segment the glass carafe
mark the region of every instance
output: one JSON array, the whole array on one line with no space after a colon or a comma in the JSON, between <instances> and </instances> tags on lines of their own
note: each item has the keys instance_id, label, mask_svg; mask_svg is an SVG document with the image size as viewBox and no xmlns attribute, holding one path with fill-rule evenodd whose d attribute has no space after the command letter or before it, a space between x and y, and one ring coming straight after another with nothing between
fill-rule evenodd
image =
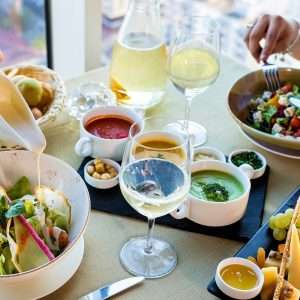
<instances>
[{"instance_id":1,"label":"glass carafe","mask_svg":"<svg viewBox=\"0 0 300 300\"><path fill-rule=\"evenodd\" d=\"M160 0L131 0L129 8L119 32L117 40L114 46L110 74L110 84L112 89L116 95L119 104L137 108L146 109L154 106L160 102L165 92L167 76L166 75L166 66L167 54L166 47L163 41L163 35L160 20Z\"/></svg>"}]
</instances>

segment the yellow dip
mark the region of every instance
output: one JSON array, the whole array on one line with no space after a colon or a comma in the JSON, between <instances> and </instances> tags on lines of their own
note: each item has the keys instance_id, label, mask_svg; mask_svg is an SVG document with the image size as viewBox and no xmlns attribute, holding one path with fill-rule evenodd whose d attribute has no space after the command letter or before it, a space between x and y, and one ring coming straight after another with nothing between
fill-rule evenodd
<instances>
[{"instance_id":1,"label":"yellow dip","mask_svg":"<svg viewBox=\"0 0 300 300\"><path fill-rule=\"evenodd\" d=\"M246 266L238 264L233 264L223 268L220 273L221 276L224 281L229 285L237 289L244 290L249 290L255 287L257 283L258 279L256 273L250 268Z\"/></svg>"}]
</instances>

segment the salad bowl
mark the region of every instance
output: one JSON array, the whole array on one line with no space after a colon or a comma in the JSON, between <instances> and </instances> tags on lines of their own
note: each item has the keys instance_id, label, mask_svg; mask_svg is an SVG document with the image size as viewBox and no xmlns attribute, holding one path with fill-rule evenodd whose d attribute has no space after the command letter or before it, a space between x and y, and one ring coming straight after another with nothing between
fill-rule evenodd
<instances>
[{"instance_id":1,"label":"salad bowl","mask_svg":"<svg viewBox=\"0 0 300 300\"><path fill-rule=\"evenodd\" d=\"M69 242L61 254L50 261L30 270L14 274L0 276L0 281L1 299L12 300L27 300L37 299L45 296L56 290L68 281L74 274L80 265L84 251L84 244L83 235L86 228L90 211L90 203L89 194L85 184L77 172L68 165L58 159L42 153L40 162L41 180L42 185L59 191L63 193L69 201L71 208L71 220L69 234ZM0 152L0 186L7 190L10 187L22 176L26 176L34 187L38 185L37 172L37 154L27 151L17 150L15 151L6 151Z\"/></svg>"},{"instance_id":2,"label":"salad bowl","mask_svg":"<svg viewBox=\"0 0 300 300\"><path fill-rule=\"evenodd\" d=\"M247 74L238 80L231 89L228 96L228 108L234 120L243 131L257 140L258 142L265 143L287 149L300 150L300 138L284 137L277 135L273 135L269 133L261 131L249 125L247 121L249 114L249 103L251 99L258 97L264 93L267 89L263 73L260 69ZM300 85L300 70L291 68L279 68L278 70L282 84L288 83Z\"/></svg>"}]
</instances>

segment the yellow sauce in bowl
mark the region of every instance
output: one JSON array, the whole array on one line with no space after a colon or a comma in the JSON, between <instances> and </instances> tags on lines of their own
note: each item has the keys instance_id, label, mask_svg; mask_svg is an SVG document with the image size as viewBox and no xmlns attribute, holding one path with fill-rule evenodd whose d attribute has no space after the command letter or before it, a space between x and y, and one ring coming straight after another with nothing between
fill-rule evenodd
<instances>
[{"instance_id":1,"label":"yellow sauce in bowl","mask_svg":"<svg viewBox=\"0 0 300 300\"><path fill-rule=\"evenodd\" d=\"M239 264L233 264L225 267L221 270L220 274L225 283L229 285L234 288L241 290L248 290L252 289L257 285L258 279L256 273L250 268L246 266Z\"/></svg>"}]
</instances>

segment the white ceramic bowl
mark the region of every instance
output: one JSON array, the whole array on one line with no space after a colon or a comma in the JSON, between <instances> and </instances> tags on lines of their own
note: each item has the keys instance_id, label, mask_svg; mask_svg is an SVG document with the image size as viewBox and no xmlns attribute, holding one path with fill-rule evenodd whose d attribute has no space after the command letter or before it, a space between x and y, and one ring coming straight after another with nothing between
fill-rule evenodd
<instances>
[{"instance_id":1,"label":"white ceramic bowl","mask_svg":"<svg viewBox=\"0 0 300 300\"><path fill-rule=\"evenodd\" d=\"M124 150L129 138L113 139L107 139L96 136L87 131L85 127L88 121L99 116L104 116L111 115L115 116L124 117L132 121L132 123L138 122L138 123L142 122L141 116L135 111L129 108L118 106L106 106L102 107L96 107L91 110L84 115L80 123L80 138L77 142L75 146L75 151L77 155L85 157L90 156L94 158L99 157L108 158L117 161L121 161L122 159Z\"/></svg>"},{"instance_id":2,"label":"white ceramic bowl","mask_svg":"<svg viewBox=\"0 0 300 300\"><path fill-rule=\"evenodd\" d=\"M201 153L205 155L211 155L215 157L217 159L214 160L222 161L222 162L226 162L226 158L223 152L214 147L202 146L204 147L197 147L195 148L193 154L194 154L194 158L198 153ZM203 159L199 161L208 160L213 160L215 159Z\"/></svg>"},{"instance_id":3,"label":"white ceramic bowl","mask_svg":"<svg viewBox=\"0 0 300 300\"><path fill-rule=\"evenodd\" d=\"M112 160L108 159L101 159L103 162L114 167L118 175L110 179L97 179L89 175L87 171L87 168L94 160L89 161L85 166L84 169L84 177L87 183L92 186L99 189L108 189L118 185L119 181L119 174L121 166L116 162Z\"/></svg>"},{"instance_id":4,"label":"white ceramic bowl","mask_svg":"<svg viewBox=\"0 0 300 300\"><path fill-rule=\"evenodd\" d=\"M263 286L264 280L264 276L261 270L257 265L250 261L246 259L237 257L234 257L225 259L219 263L216 271L215 278L216 283L218 287L223 293L232 298L237 299L251 299L256 297L261 291ZM257 283L255 287L251 289L247 290L243 290L237 289L227 284L222 278L220 274L223 268L232 264L236 264L243 265L250 268L254 271L257 276Z\"/></svg>"},{"instance_id":5,"label":"white ceramic bowl","mask_svg":"<svg viewBox=\"0 0 300 300\"><path fill-rule=\"evenodd\" d=\"M251 184L247 174L240 169L236 167L223 162L210 160L212 161L199 161L192 164L192 173L199 171L210 170L221 171L229 174L238 179L243 186L244 192L239 198L223 202L215 202L197 198L190 194L184 204L180 206L177 210L171 213L173 217L178 219L187 218L199 224L213 227L230 225L240 220L243 216L246 210L248 202Z\"/></svg>"},{"instance_id":6,"label":"white ceramic bowl","mask_svg":"<svg viewBox=\"0 0 300 300\"><path fill-rule=\"evenodd\" d=\"M254 169L251 165L247 164L244 164L238 167L243 169L243 171L249 173L250 180L251 179L255 179L261 177L265 172L267 164L267 162L264 156L258 152L253 150L247 149L239 149L230 153L228 160L229 164L236 166L232 161L232 157L238 154L245 152L253 152L258 156L262 163L262 167L258 169Z\"/></svg>"},{"instance_id":7,"label":"white ceramic bowl","mask_svg":"<svg viewBox=\"0 0 300 300\"><path fill-rule=\"evenodd\" d=\"M31 300L41 298L56 290L68 281L77 270L82 260L84 248L83 235L86 228L90 211L90 200L87 188L83 181L76 171L67 164L57 158L43 154L41 157L41 183L48 186L62 191L69 198L72 208L72 220L70 234L70 243L63 253L52 261L35 269L22 273L4 276L0 276L0 281L1 299L10 300ZM20 151L6 151L0 152L0 184L6 188L11 186L23 175L27 176L33 185L37 185L37 179L36 156L33 152L18 150Z\"/></svg>"}]
</instances>

